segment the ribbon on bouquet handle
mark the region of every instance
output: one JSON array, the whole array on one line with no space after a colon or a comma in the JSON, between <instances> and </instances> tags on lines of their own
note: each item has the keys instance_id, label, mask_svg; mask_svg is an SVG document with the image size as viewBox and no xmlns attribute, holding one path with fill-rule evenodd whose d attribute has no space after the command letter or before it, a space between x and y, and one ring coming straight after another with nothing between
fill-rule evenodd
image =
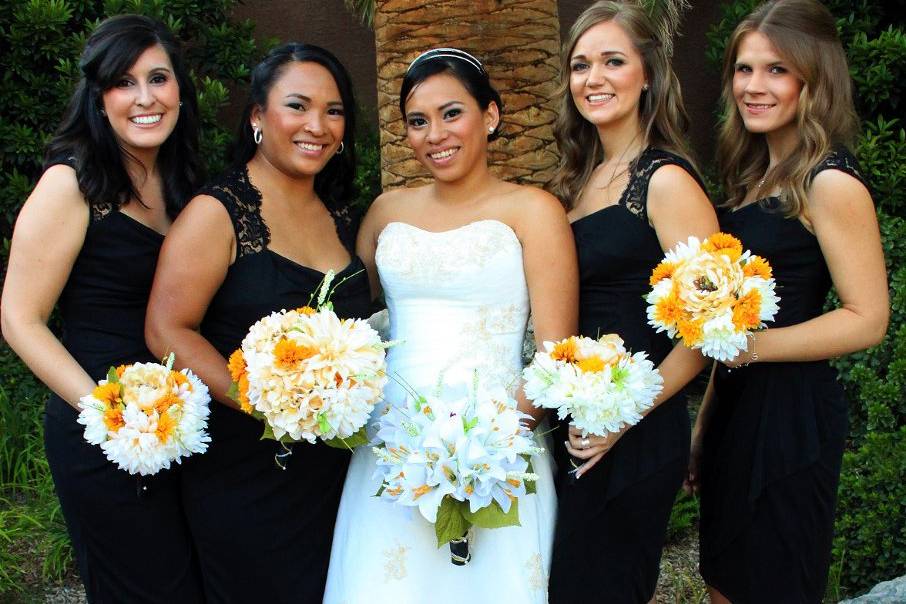
<instances>
[{"instance_id":1,"label":"ribbon on bouquet handle","mask_svg":"<svg viewBox=\"0 0 906 604\"><path fill-rule=\"evenodd\" d=\"M463 566L469 563L471 559L471 555L469 547L468 533L466 533L460 538L451 540L449 543L451 563L458 566Z\"/></svg>"}]
</instances>

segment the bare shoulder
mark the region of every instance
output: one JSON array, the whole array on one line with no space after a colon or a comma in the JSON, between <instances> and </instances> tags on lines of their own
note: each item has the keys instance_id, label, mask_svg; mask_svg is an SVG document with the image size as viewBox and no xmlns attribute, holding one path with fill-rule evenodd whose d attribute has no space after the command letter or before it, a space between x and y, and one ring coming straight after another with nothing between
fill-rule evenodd
<instances>
[{"instance_id":1,"label":"bare shoulder","mask_svg":"<svg viewBox=\"0 0 906 604\"><path fill-rule=\"evenodd\" d=\"M89 223L89 206L79 187L77 176L74 169L65 165L54 165L44 172L30 195L23 205L16 220L16 230L21 237L30 233L47 235L54 233L58 236L66 236L65 233L72 233L72 237L83 238Z\"/></svg>"},{"instance_id":2,"label":"bare shoulder","mask_svg":"<svg viewBox=\"0 0 906 604\"><path fill-rule=\"evenodd\" d=\"M542 189L533 186L508 183L501 196L501 207L505 217L504 221L511 226L523 242L534 232L541 232L559 228L568 229L568 223L565 210L557 198Z\"/></svg>"},{"instance_id":3,"label":"bare shoulder","mask_svg":"<svg viewBox=\"0 0 906 604\"><path fill-rule=\"evenodd\" d=\"M385 192L378 196L369 208L366 219L367 226L382 229L387 223L397 220L409 221L405 217L410 214L417 214L417 205L425 198L427 185L418 187L408 187L393 189Z\"/></svg>"},{"instance_id":4,"label":"bare shoulder","mask_svg":"<svg viewBox=\"0 0 906 604\"><path fill-rule=\"evenodd\" d=\"M26 202L26 206L46 208L48 211L79 212L87 214L87 202L79 187L76 171L70 166L59 164L50 167L43 173L30 196Z\"/></svg>"},{"instance_id":5,"label":"bare shoulder","mask_svg":"<svg viewBox=\"0 0 906 604\"><path fill-rule=\"evenodd\" d=\"M208 195L196 195L180 213L172 227L168 239L172 236L189 235L209 240L214 237L219 238L233 237L234 231L229 213L224 205L217 199Z\"/></svg>"},{"instance_id":6,"label":"bare shoulder","mask_svg":"<svg viewBox=\"0 0 906 604\"><path fill-rule=\"evenodd\" d=\"M684 168L676 164L668 163L657 168L652 175L649 184L649 193L669 193L676 187L692 187L701 190L700 186L693 176Z\"/></svg>"},{"instance_id":7,"label":"bare shoulder","mask_svg":"<svg viewBox=\"0 0 906 604\"><path fill-rule=\"evenodd\" d=\"M506 183L501 198L507 210L520 213L528 212L559 213L565 213L564 208L557 198L545 191L535 186Z\"/></svg>"},{"instance_id":8,"label":"bare shoulder","mask_svg":"<svg viewBox=\"0 0 906 604\"><path fill-rule=\"evenodd\" d=\"M808 201L810 213L816 218L822 215L839 213L846 214L855 211L869 211L874 212L874 206L869 192L863 183L853 176L843 171L835 169L826 169L818 173L813 180L809 192Z\"/></svg>"}]
</instances>

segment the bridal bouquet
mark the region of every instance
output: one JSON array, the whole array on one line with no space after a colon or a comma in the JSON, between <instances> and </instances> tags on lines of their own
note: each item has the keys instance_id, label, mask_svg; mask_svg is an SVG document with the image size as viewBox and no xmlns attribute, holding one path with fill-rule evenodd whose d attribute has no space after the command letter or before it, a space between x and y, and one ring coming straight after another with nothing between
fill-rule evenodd
<instances>
[{"instance_id":1,"label":"bridal bouquet","mask_svg":"<svg viewBox=\"0 0 906 604\"><path fill-rule=\"evenodd\" d=\"M545 342L543 351L536 352L530 365L523 370L524 392L536 407L556 409L560 419L571 416L573 424L584 432L599 435L619 431L626 425L634 425L641 420L643 411L649 408L661 390L663 381L657 370L644 352L630 354L623 345L623 340L613 333L596 339L573 336L555 343Z\"/></svg>"},{"instance_id":2,"label":"bridal bouquet","mask_svg":"<svg viewBox=\"0 0 906 604\"><path fill-rule=\"evenodd\" d=\"M238 402L243 411L265 421L264 437L284 442L306 441L313 444L319 437L329 445L349 448L366 443L365 424L381 395L385 382L385 349L392 344L383 343L375 330L364 320L338 318L328 298L334 273L329 271L319 288L316 306L274 312L254 324L238 349L230 357L228 365L233 383L229 395Z\"/></svg>"},{"instance_id":3,"label":"bridal bouquet","mask_svg":"<svg viewBox=\"0 0 906 604\"><path fill-rule=\"evenodd\" d=\"M422 516L434 525L438 544L450 543L452 562L460 566L471 560L465 535L470 527L495 528L519 524L518 509L519 497L535 492L533 482L538 477L530 471L529 455L542 452L534 443L530 430L520 422L529 416L516 410L516 402L503 388L483 389L475 381L468 395L456 400L444 400L438 396L426 397L413 393L403 406L392 406L379 420L377 438L384 442L372 449L377 457L377 473L383 481L377 496L402 505L417 507Z\"/></svg>"},{"instance_id":4,"label":"bridal bouquet","mask_svg":"<svg viewBox=\"0 0 906 604\"><path fill-rule=\"evenodd\" d=\"M84 436L87 442L100 446L109 460L130 474L151 475L191 454L204 452L210 439L206 432L210 398L206 385L187 369L176 371L172 369L174 356L170 354L165 366L157 363L138 363L111 368L106 379L102 379L92 393L81 398L79 405L81 409L77 422L85 426Z\"/></svg>"},{"instance_id":5,"label":"bridal bouquet","mask_svg":"<svg viewBox=\"0 0 906 604\"><path fill-rule=\"evenodd\" d=\"M728 361L747 348L747 336L773 318L778 310L778 300L771 268L766 260L743 249L739 239L724 233L716 233L701 242L690 236L687 243L680 242L651 273L650 282L653 288L646 298L649 324L672 337L680 337L686 346L701 349L703 354L719 361Z\"/></svg>"}]
</instances>

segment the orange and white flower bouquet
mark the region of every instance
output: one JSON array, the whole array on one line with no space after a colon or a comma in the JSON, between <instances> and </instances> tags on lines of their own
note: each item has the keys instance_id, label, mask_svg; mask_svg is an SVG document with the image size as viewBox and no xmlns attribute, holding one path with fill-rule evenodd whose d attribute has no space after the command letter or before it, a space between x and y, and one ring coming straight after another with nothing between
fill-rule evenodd
<instances>
[{"instance_id":1,"label":"orange and white flower bouquet","mask_svg":"<svg viewBox=\"0 0 906 604\"><path fill-rule=\"evenodd\" d=\"M658 371L644 352L628 353L620 336L608 334L596 339L573 336L557 342L544 342L544 350L535 353L533 360L523 371L524 392L536 407L556 409L560 420L570 416L572 423L586 434L602 435L620 431L624 426L637 424L642 418L642 412L649 408L661 390L663 381Z\"/></svg>"},{"instance_id":2,"label":"orange and white flower bouquet","mask_svg":"<svg viewBox=\"0 0 906 604\"><path fill-rule=\"evenodd\" d=\"M376 331L364 320L338 318L329 300L334 273L329 271L319 289L316 308L308 306L271 313L254 324L238 349L231 355L228 365L233 383L229 395L240 404L243 411L265 421L264 437L284 442L306 441L313 444L319 438L331 445L349 448L366 443L365 425L386 384L385 349L392 344L383 342Z\"/></svg>"},{"instance_id":3,"label":"orange and white flower bouquet","mask_svg":"<svg viewBox=\"0 0 906 604\"><path fill-rule=\"evenodd\" d=\"M210 438L206 432L210 398L206 385L188 369L177 371L172 369L173 357L171 353L165 365L154 363L138 363L111 368L106 379L102 379L92 393L81 398L79 405L81 409L77 422L85 426L84 436L87 442L101 446L108 460L132 474L152 475L187 456L206 451Z\"/></svg>"},{"instance_id":4,"label":"orange and white flower bouquet","mask_svg":"<svg viewBox=\"0 0 906 604\"><path fill-rule=\"evenodd\" d=\"M747 336L773 318L778 310L778 301L771 267L766 260L743 249L740 241L729 234L717 233L701 241L693 236L666 253L665 259L654 269L650 278L651 292L646 296L649 324L672 337L679 337L687 347L701 349L702 354L720 361L728 361L747 348Z\"/></svg>"}]
</instances>

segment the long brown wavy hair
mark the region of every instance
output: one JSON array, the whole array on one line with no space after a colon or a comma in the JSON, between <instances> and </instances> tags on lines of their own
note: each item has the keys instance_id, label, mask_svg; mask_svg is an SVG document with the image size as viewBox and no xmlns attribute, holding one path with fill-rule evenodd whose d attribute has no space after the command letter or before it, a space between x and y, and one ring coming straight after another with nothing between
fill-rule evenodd
<instances>
[{"instance_id":1,"label":"long brown wavy hair","mask_svg":"<svg viewBox=\"0 0 906 604\"><path fill-rule=\"evenodd\" d=\"M560 154L559 167L546 188L569 209L587 183L594 169L604 158L603 148L596 128L578 112L569 89L571 55L579 38L590 28L602 22L614 21L626 32L642 59L649 87L642 95L639 105L639 115L642 129L641 138L645 143L677 154L691 162L692 158L684 137L689 121L683 105L680 85L671 65L665 42L645 10L636 3L604 0L594 3L581 14L571 28L561 52L561 81L556 93L559 110L554 126L554 134Z\"/></svg>"},{"instance_id":2,"label":"long brown wavy hair","mask_svg":"<svg viewBox=\"0 0 906 604\"><path fill-rule=\"evenodd\" d=\"M835 145L851 146L858 129L858 119L853 104L851 81L845 56L833 18L827 8L815 0L775 0L761 5L739 24L732 35L725 53L722 77L725 120L721 128L718 143L718 169L727 197L724 206L735 207L743 203L748 191L755 187L764 191L781 190L779 210L787 216L807 219L807 193L815 166L825 158ZM736 57L743 38L751 32L759 32L768 38L778 54L790 65L802 81L795 121L799 136L794 150L768 171L769 161L768 147L764 134L747 132L737 108L732 89Z\"/></svg>"}]
</instances>

